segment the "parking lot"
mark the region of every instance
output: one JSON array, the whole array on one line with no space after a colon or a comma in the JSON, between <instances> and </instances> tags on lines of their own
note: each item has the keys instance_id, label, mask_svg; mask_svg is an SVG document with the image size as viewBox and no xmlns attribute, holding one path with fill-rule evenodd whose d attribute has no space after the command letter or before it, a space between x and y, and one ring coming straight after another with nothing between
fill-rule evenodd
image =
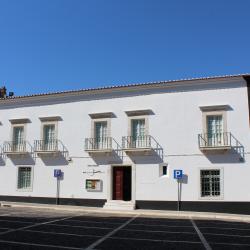
<instances>
[{"instance_id":1,"label":"parking lot","mask_svg":"<svg viewBox=\"0 0 250 250\"><path fill-rule=\"evenodd\" d=\"M93 213L58 211L50 209L0 207L0 249L100 249L189 249L250 249L250 224L246 223L204 220L150 217L143 217L139 215L122 215L102 213Z\"/></svg>"}]
</instances>

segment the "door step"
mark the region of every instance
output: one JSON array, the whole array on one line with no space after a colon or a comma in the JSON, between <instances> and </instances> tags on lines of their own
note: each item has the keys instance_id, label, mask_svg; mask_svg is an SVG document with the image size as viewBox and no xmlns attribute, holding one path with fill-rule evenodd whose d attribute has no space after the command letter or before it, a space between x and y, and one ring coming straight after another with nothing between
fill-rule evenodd
<instances>
[{"instance_id":1,"label":"door step","mask_svg":"<svg viewBox=\"0 0 250 250\"><path fill-rule=\"evenodd\" d=\"M134 210L135 208L135 203L131 201L114 200L110 200L105 203L103 208L105 209L114 210Z\"/></svg>"}]
</instances>

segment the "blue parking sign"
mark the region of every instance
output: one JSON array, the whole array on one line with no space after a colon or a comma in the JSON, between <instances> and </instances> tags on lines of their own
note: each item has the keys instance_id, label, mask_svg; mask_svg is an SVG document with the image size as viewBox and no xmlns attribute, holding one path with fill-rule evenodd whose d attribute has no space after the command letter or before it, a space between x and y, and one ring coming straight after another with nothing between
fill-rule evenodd
<instances>
[{"instance_id":1,"label":"blue parking sign","mask_svg":"<svg viewBox=\"0 0 250 250\"><path fill-rule=\"evenodd\" d=\"M54 177L58 177L56 178L61 177L62 173L61 169L54 169Z\"/></svg>"},{"instance_id":2,"label":"blue parking sign","mask_svg":"<svg viewBox=\"0 0 250 250\"><path fill-rule=\"evenodd\" d=\"M174 179L181 179L183 176L183 170L174 170Z\"/></svg>"}]
</instances>

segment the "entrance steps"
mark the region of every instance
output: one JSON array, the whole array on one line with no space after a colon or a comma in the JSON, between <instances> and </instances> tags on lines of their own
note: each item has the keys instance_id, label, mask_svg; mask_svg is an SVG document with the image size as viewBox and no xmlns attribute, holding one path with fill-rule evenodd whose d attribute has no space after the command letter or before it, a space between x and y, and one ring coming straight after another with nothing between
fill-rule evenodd
<instances>
[{"instance_id":1,"label":"entrance steps","mask_svg":"<svg viewBox=\"0 0 250 250\"><path fill-rule=\"evenodd\" d=\"M135 208L135 203L131 201L115 200L110 200L105 203L103 208L105 209L114 210L134 210Z\"/></svg>"}]
</instances>

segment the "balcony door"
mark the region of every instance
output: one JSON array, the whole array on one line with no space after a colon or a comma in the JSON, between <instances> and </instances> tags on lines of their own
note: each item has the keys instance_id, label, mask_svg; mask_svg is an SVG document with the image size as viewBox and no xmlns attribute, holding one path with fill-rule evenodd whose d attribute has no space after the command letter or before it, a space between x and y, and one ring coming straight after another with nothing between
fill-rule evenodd
<instances>
[{"instance_id":1,"label":"balcony door","mask_svg":"<svg viewBox=\"0 0 250 250\"><path fill-rule=\"evenodd\" d=\"M207 133L208 141L207 139L208 145L209 146L219 146L223 145L223 139L224 141L223 134L223 120L222 115L215 115L211 116L207 116Z\"/></svg>"},{"instance_id":2,"label":"balcony door","mask_svg":"<svg viewBox=\"0 0 250 250\"><path fill-rule=\"evenodd\" d=\"M13 128L13 143L12 145L13 149L11 150L16 151L22 151L24 150L23 146L24 148L24 127L22 126L16 126L14 127Z\"/></svg>"},{"instance_id":3,"label":"balcony door","mask_svg":"<svg viewBox=\"0 0 250 250\"><path fill-rule=\"evenodd\" d=\"M56 149L57 148L57 144L55 130L55 124L47 124L43 126L43 142L44 150L52 150L52 151Z\"/></svg>"},{"instance_id":4,"label":"balcony door","mask_svg":"<svg viewBox=\"0 0 250 250\"><path fill-rule=\"evenodd\" d=\"M145 139L145 119L135 119L131 121L132 123L132 135L131 133L132 139L132 146L136 148L139 147L144 147L146 142Z\"/></svg>"},{"instance_id":5,"label":"balcony door","mask_svg":"<svg viewBox=\"0 0 250 250\"><path fill-rule=\"evenodd\" d=\"M100 149L104 149L108 147L107 132L107 122L105 121L101 121L103 122L95 122L95 148Z\"/></svg>"}]
</instances>

